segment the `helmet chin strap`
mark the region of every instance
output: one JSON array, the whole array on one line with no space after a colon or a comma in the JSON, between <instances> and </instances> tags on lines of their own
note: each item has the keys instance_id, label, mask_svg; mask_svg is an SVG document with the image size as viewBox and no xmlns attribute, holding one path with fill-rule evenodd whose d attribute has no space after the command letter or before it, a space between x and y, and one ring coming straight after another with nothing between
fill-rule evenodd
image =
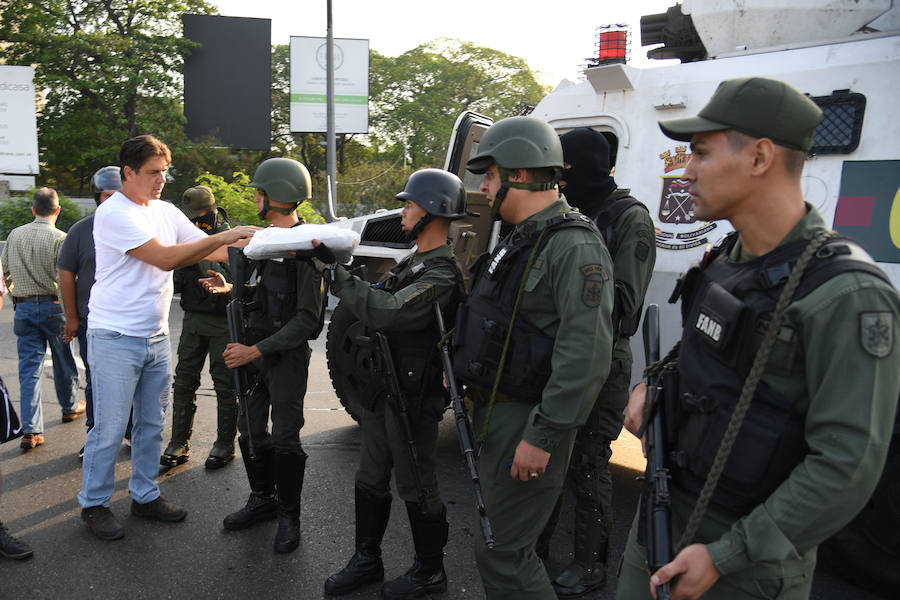
<instances>
[{"instance_id":1,"label":"helmet chin strap","mask_svg":"<svg viewBox=\"0 0 900 600\"><path fill-rule=\"evenodd\" d=\"M428 223L432 221L433 215L426 213L413 227L410 231L405 233L406 238L409 240L417 239Z\"/></svg>"},{"instance_id":2,"label":"helmet chin strap","mask_svg":"<svg viewBox=\"0 0 900 600\"><path fill-rule=\"evenodd\" d=\"M497 193L491 206L491 213L492 219L496 221L501 219L500 214L500 207L505 198L510 188L521 189L531 191L545 191L554 189L561 176L561 171L557 170L550 182L524 182L510 181L509 177L514 174L515 169L508 169L498 166L498 171L500 176L501 186Z\"/></svg>"},{"instance_id":3,"label":"helmet chin strap","mask_svg":"<svg viewBox=\"0 0 900 600\"><path fill-rule=\"evenodd\" d=\"M268 212L273 211L287 216L296 210L299 203L295 204L292 208L276 207L270 205L269 197L264 194L264 200L262 208L257 214L258 218L261 220L265 220Z\"/></svg>"}]
</instances>

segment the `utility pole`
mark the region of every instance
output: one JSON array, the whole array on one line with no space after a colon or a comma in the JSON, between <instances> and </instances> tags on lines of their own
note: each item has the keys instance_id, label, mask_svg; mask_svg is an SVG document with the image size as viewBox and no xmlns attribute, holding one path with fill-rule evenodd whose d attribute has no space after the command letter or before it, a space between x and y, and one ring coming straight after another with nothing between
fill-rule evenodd
<instances>
[{"instance_id":1,"label":"utility pole","mask_svg":"<svg viewBox=\"0 0 900 600\"><path fill-rule=\"evenodd\" d=\"M326 73L326 91L327 113L326 120L327 124L326 137L326 169L329 201L328 205L329 221L336 221L336 207L337 203L336 184L336 154L335 131L335 100L334 77L334 45L332 19L332 0L327 1Z\"/></svg>"}]
</instances>

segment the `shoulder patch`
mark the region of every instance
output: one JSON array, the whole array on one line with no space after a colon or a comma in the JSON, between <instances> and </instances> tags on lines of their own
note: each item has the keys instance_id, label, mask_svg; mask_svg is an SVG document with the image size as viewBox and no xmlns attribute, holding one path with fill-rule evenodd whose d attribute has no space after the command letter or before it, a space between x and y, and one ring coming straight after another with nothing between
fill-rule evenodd
<instances>
[{"instance_id":1,"label":"shoulder patch","mask_svg":"<svg viewBox=\"0 0 900 600\"><path fill-rule=\"evenodd\" d=\"M889 355L892 351L894 339L894 331L893 314L889 312L862 312L859 316L859 333L861 345L866 352L877 358L883 358Z\"/></svg>"},{"instance_id":2,"label":"shoulder patch","mask_svg":"<svg viewBox=\"0 0 900 600\"><path fill-rule=\"evenodd\" d=\"M406 299L404 305L414 305L421 301L425 301L429 302L433 300L434 296L434 289L431 283L417 282L412 285L415 289Z\"/></svg>"},{"instance_id":3,"label":"shoulder patch","mask_svg":"<svg viewBox=\"0 0 900 600\"><path fill-rule=\"evenodd\" d=\"M650 249L649 245L642 241L640 241L635 248L635 257L641 262L645 262L649 255Z\"/></svg>"},{"instance_id":4,"label":"shoulder patch","mask_svg":"<svg viewBox=\"0 0 900 600\"><path fill-rule=\"evenodd\" d=\"M582 297L584 305L590 308L594 308L598 306L602 303L602 291L604 284L602 280L585 280L583 287L583 293Z\"/></svg>"},{"instance_id":5,"label":"shoulder patch","mask_svg":"<svg viewBox=\"0 0 900 600\"><path fill-rule=\"evenodd\" d=\"M600 264L588 264L583 266L579 269L585 277L589 277L593 275L600 275L604 281L608 280L609 276L605 268Z\"/></svg>"}]
</instances>

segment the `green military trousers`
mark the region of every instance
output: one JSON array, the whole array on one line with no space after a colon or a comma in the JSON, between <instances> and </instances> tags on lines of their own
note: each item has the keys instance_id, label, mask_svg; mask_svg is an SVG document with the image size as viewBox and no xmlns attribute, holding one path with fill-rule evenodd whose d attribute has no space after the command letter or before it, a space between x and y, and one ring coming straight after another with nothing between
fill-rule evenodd
<instances>
[{"instance_id":1,"label":"green military trousers","mask_svg":"<svg viewBox=\"0 0 900 600\"><path fill-rule=\"evenodd\" d=\"M173 395L176 400L180 398L192 398L201 383L201 373L208 354L210 362L209 368L217 398L220 402L227 401L233 404L236 402L232 374L225 364L222 354L229 340L228 335L205 335L190 326L182 330L177 351L178 361L174 370Z\"/></svg>"},{"instance_id":2,"label":"green military trousers","mask_svg":"<svg viewBox=\"0 0 900 600\"><path fill-rule=\"evenodd\" d=\"M419 494L407 444L403 439L402 431L396 414L384 400L380 398L373 411L363 410L360 418L362 433L359 467L356 474L356 485L378 498L390 495L390 481L392 469L400 498L405 502L418 503ZM443 398L420 399L410 398L410 420L418 461L418 478L425 492L427 517L442 515L444 506L439 493L436 471L438 425L443 409Z\"/></svg>"},{"instance_id":3,"label":"green military trousers","mask_svg":"<svg viewBox=\"0 0 900 600\"><path fill-rule=\"evenodd\" d=\"M299 433L305 422L303 412L311 350L305 341L301 346L272 355L267 355L253 362L253 367L258 370L255 386L249 400L249 414L254 450L264 454L270 447L277 453L303 454ZM242 438L247 434L246 418L242 415L237 422ZM271 433L268 426L270 414L272 424Z\"/></svg>"},{"instance_id":4,"label":"green military trousers","mask_svg":"<svg viewBox=\"0 0 900 600\"><path fill-rule=\"evenodd\" d=\"M517 481L510 476L510 470L517 446L520 442L533 405L516 402L497 402L494 406L487 433L478 461L478 469L486 508L495 540L495 547L487 550L480 528L476 528L476 560L488 600L556 600L556 596L542 562L535 552L535 545L552 511L561 492L576 431L574 428L565 435L551 456L546 472L538 478L525 482ZM487 404L476 403L473 423L475 434L480 435L487 412Z\"/></svg>"}]
</instances>

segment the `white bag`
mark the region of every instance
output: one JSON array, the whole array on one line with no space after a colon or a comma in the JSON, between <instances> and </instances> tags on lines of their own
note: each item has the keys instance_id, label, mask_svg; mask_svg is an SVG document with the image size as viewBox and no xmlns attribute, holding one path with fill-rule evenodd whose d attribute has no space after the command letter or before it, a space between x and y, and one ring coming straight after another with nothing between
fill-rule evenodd
<instances>
[{"instance_id":1,"label":"white bag","mask_svg":"<svg viewBox=\"0 0 900 600\"><path fill-rule=\"evenodd\" d=\"M330 249L340 264L350 264L353 251L360 243L360 235L351 229L321 224L304 224L291 228L283 228L271 226L255 233L243 253L250 259L257 260L289 257L291 252L312 255L313 247L312 240L316 239Z\"/></svg>"}]
</instances>

